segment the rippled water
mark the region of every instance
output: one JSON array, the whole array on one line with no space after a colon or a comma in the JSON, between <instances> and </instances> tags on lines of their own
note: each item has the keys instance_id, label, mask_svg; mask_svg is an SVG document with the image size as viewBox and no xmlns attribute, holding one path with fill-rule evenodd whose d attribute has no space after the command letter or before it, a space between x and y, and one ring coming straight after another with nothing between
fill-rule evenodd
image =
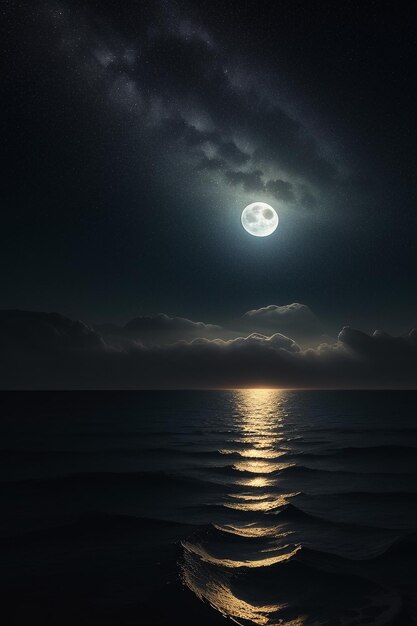
<instances>
[{"instance_id":1,"label":"rippled water","mask_svg":"<svg viewBox=\"0 0 417 626\"><path fill-rule=\"evenodd\" d=\"M56 570L68 586L68 571L86 566L88 549L113 572L117 561L117 575L107 582L109 598L122 580L127 589L140 570L149 591L163 601L162 582L174 585L165 598L183 624L194 623L186 608L197 600L205 607L204 619L209 625L221 614L241 624L290 625L417 624L417 396L410 392L293 392L269 390L240 390L218 392L153 392L110 394L28 394L23 397L8 395L0 432L2 439L0 499L4 513L1 526L4 545L13 537L15 549L8 552L7 578L13 577L12 592L17 594L20 585L27 589L26 569L29 563L39 580ZM129 595L131 621L137 611L138 623L159 623L158 610L136 600L133 591ZM46 582L38 595L46 602L52 588ZM106 623L124 624L122 612ZM90 575L100 581L103 573L93 569ZM124 605L118 594L111 606ZM89 587L86 603L95 596ZM104 531L106 540L96 545ZM153 579L146 582L146 570Z\"/></svg>"}]
</instances>

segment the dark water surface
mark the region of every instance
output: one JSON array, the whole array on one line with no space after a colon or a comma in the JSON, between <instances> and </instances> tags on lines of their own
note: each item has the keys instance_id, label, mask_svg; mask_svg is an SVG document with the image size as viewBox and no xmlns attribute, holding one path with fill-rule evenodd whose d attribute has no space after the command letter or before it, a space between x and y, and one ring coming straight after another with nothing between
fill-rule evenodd
<instances>
[{"instance_id":1,"label":"dark water surface","mask_svg":"<svg viewBox=\"0 0 417 626\"><path fill-rule=\"evenodd\" d=\"M226 624L229 619L241 624L302 626L407 625L417 623L417 394L412 392L300 392L250 390L210 392L37 392L1 394L0 519L0 618L4 624L115 624Z\"/></svg>"}]
</instances>

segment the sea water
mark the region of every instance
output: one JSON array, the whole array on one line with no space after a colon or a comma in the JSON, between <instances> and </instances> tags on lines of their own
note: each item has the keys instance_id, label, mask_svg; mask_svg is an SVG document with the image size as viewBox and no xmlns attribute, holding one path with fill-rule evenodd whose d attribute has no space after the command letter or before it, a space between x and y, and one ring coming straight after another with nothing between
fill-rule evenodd
<instances>
[{"instance_id":1,"label":"sea water","mask_svg":"<svg viewBox=\"0 0 417 626\"><path fill-rule=\"evenodd\" d=\"M279 391L258 389L221 391L103 392L50 392L2 393L0 476L2 610L13 625L39 619L45 624L165 624L224 623L224 617L240 624L300 625L417 624L417 394L412 392Z\"/></svg>"}]
</instances>

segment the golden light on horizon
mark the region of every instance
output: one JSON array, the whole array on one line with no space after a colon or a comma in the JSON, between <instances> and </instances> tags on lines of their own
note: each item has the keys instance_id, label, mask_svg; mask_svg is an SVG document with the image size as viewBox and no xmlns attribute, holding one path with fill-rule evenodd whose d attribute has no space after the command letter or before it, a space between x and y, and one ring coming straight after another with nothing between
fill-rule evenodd
<instances>
[{"instance_id":1,"label":"golden light on horizon","mask_svg":"<svg viewBox=\"0 0 417 626\"><path fill-rule=\"evenodd\" d=\"M257 388L233 390L233 398L235 406L234 419L242 435L240 441L250 445L242 451L238 451L243 458L269 459L277 459L285 453L277 448L277 444L281 442L280 429L286 416L283 406L283 399L286 392L282 390Z\"/></svg>"}]
</instances>

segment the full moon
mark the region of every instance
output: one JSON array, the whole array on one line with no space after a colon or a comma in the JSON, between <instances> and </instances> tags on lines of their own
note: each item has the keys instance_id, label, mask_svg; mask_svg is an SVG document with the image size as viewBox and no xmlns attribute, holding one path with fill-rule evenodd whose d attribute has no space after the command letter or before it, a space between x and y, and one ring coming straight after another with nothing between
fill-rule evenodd
<instances>
[{"instance_id":1,"label":"full moon","mask_svg":"<svg viewBox=\"0 0 417 626\"><path fill-rule=\"evenodd\" d=\"M278 225L278 214L273 208L264 202L254 202L250 204L243 210L241 219L243 228L250 234L256 237L266 237L274 232Z\"/></svg>"},{"instance_id":2,"label":"full moon","mask_svg":"<svg viewBox=\"0 0 417 626\"><path fill-rule=\"evenodd\" d=\"M268 204L261 202L256 202L247 206L243 211L241 217L241 222L245 230L253 236L262 237L271 235L277 228L279 220L277 212Z\"/></svg>"}]
</instances>

